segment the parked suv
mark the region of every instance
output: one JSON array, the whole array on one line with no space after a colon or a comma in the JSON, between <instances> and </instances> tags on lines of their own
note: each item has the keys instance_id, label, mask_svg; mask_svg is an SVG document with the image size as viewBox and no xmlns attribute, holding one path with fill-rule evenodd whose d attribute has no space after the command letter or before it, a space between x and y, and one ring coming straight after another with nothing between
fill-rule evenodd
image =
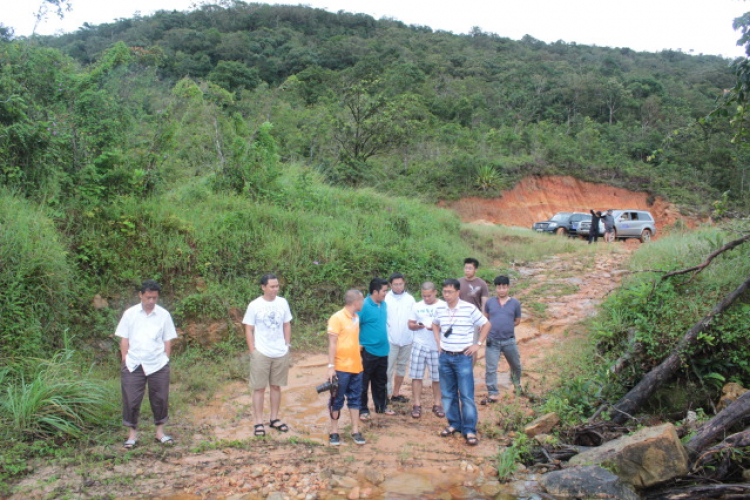
<instances>
[{"instance_id":1,"label":"parked suv","mask_svg":"<svg viewBox=\"0 0 750 500\"><path fill-rule=\"evenodd\" d=\"M615 237L623 239L628 238L638 238L642 242L648 242L656 233L656 228L654 218L648 211L626 209L628 210L614 210L613 215L615 222Z\"/></svg>"},{"instance_id":2,"label":"parked suv","mask_svg":"<svg viewBox=\"0 0 750 500\"><path fill-rule=\"evenodd\" d=\"M613 210L613 217L615 221L615 237L623 239L630 238L638 238L642 242L648 242L656 233L656 229L654 219L650 212L641 210L632 210ZM579 224L578 233L583 236L588 236L591 229L591 220L583 221ZM599 236L603 236L604 232L604 224L600 220L599 229Z\"/></svg>"},{"instance_id":3,"label":"parked suv","mask_svg":"<svg viewBox=\"0 0 750 500\"><path fill-rule=\"evenodd\" d=\"M559 212L552 217L547 221L534 223L532 229L539 232L548 232L560 235L568 235L571 229L573 223L577 224L582 220L587 217L590 219L590 215L582 213L572 212Z\"/></svg>"}]
</instances>

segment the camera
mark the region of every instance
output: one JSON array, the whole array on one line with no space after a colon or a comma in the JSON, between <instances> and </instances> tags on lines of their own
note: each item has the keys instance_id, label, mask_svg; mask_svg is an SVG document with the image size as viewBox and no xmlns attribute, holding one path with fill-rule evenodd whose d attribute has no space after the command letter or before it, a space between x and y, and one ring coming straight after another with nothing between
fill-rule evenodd
<instances>
[{"instance_id":1,"label":"camera","mask_svg":"<svg viewBox=\"0 0 750 500\"><path fill-rule=\"evenodd\" d=\"M453 332L452 326L451 326L445 331L444 336L446 338L448 338Z\"/></svg>"},{"instance_id":2,"label":"camera","mask_svg":"<svg viewBox=\"0 0 750 500\"><path fill-rule=\"evenodd\" d=\"M316 386L316 390L318 394L328 391L332 392L337 389L339 384L337 376L333 376L332 380L328 380L322 384Z\"/></svg>"}]
</instances>

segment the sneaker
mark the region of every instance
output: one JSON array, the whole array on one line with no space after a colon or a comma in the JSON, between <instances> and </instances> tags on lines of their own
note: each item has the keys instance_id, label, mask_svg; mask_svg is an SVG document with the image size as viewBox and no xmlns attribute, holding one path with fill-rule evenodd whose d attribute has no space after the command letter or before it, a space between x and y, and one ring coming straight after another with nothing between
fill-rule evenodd
<instances>
[{"instance_id":1,"label":"sneaker","mask_svg":"<svg viewBox=\"0 0 750 500\"><path fill-rule=\"evenodd\" d=\"M333 446L337 446L341 444L340 437L338 433L333 433L329 435L329 444Z\"/></svg>"},{"instance_id":2,"label":"sneaker","mask_svg":"<svg viewBox=\"0 0 750 500\"><path fill-rule=\"evenodd\" d=\"M366 443L366 441L362 435L362 434L358 432L352 434L352 438L355 444L362 445Z\"/></svg>"}]
</instances>

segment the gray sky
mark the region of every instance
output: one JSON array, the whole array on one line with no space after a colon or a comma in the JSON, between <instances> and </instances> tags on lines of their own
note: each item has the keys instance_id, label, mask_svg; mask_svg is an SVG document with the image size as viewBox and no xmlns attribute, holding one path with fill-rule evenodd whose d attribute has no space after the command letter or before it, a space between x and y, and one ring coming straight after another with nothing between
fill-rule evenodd
<instances>
[{"instance_id":1,"label":"gray sky","mask_svg":"<svg viewBox=\"0 0 750 500\"><path fill-rule=\"evenodd\" d=\"M750 9L750 4L740 0L523 0L467 0L443 4L430 0L308 0L303 4L335 12L340 10L371 15L377 19L384 17L455 33L467 33L474 27L513 39L519 39L527 34L546 42L561 40L589 45L631 48L640 51L659 51L663 49L679 49L687 53L715 54L731 57L744 55L743 50L735 45L738 35L732 28L732 20ZM158 10L188 10L197 3L193 0L72 0L73 8L61 21L51 14L46 22L38 26L36 32L42 34L74 31L85 22L96 24L132 17L136 12L146 15ZM41 0L0 0L0 22L15 29L17 35L30 35L34 27L34 14ZM266 2L280 4L295 4L291 2Z\"/></svg>"}]
</instances>

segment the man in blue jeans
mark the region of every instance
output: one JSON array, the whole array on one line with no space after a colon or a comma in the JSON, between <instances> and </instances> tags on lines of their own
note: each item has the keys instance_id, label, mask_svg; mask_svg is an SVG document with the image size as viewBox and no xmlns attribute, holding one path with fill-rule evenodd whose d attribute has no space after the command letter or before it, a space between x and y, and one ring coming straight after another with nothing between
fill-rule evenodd
<instances>
[{"instance_id":1,"label":"man in blue jeans","mask_svg":"<svg viewBox=\"0 0 750 500\"><path fill-rule=\"evenodd\" d=\"M474 305L459 299L460 282L456 279L448 279L443 282L443 298L447 304L437 309L433 324L433 331L440 351L439 360L439 374L443 406L449 425L438 434L442 437L448 437L455 433L463 433L467 444L473 446L478 444L477 431L477 411L474 399L474 382L472 357L483 344L489 332L490 324L486 317ZM474 342L475 326L480 328L478 342Z\"/></svg>"},{"instance_id":2,"label":"man in blue jeans","mask_svg":"<svg viewBox=\"0 0 750 500\"><path fill-rule=\"evenodd\" d=\"M497 371L500 355L504 355L511 369L511 379L517 394L521 394L521 367L520 356L515 338L514 328L521 322L521 305L518 300L509 296L510 279L506 276L497 276L494 281L497 296L489 299L485 305L485 310L490 321L491 327L486 347L486 373L485 377L488 394L480 403L484 405L494 403L498 401Z\"/></svg>"}]
</instances>

